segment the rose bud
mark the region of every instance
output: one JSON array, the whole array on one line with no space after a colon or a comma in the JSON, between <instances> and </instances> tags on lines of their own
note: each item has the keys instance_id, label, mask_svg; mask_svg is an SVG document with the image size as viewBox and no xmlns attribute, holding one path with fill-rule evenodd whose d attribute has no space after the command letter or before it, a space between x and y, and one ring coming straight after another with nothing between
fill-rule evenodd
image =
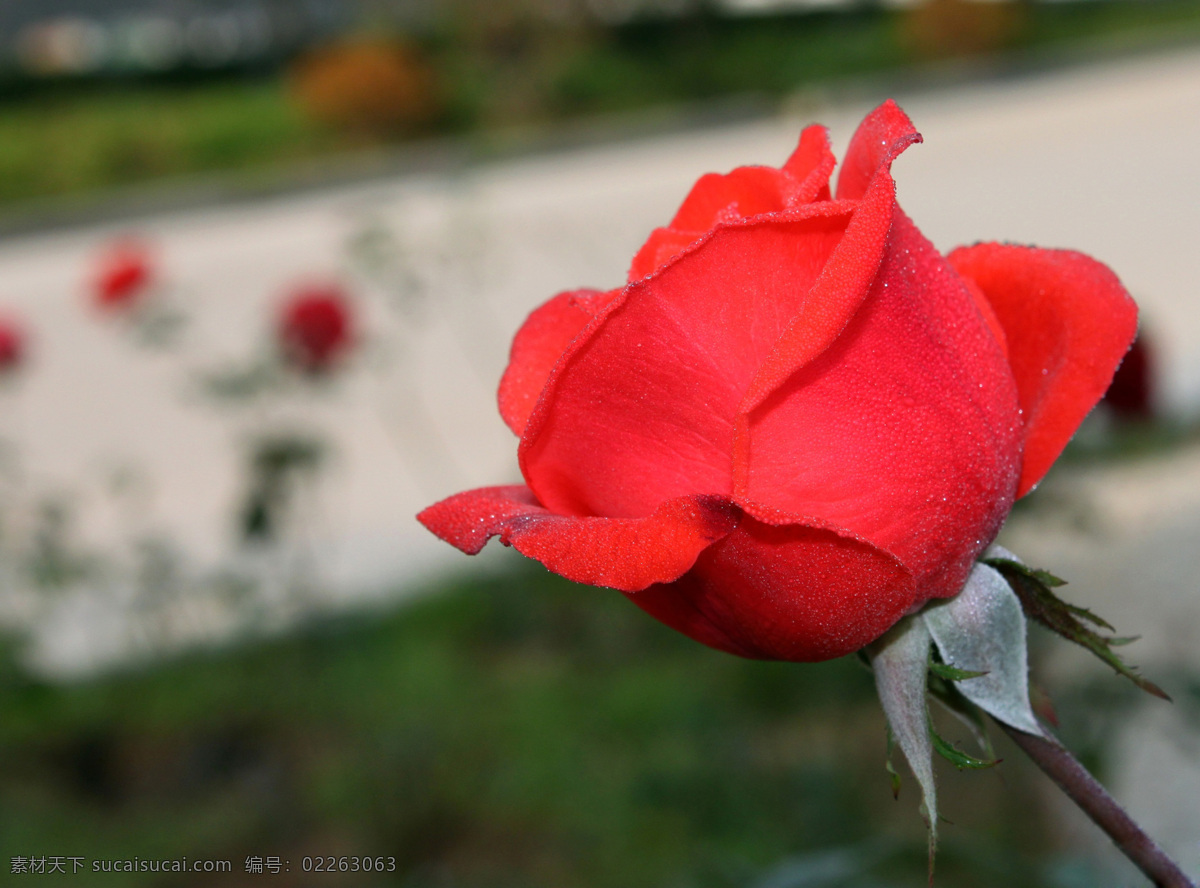
<instances>
[{"instance_id":1,"label":"rose bud","mask_svg":"<svg viewBox=\"0 0 1200 888\"><path fill-rule=\"evenodd\" d=\"M100 308L110 310L128 310L140 303L149 292L154 277L152 260L149 248L139 241L128 239L113 244L100 258L93 285L93 298Z\"/></svg>"},{"instance_id":2,"label":"rose bud","mask_svg":"<svg viewBox=\"0 0 1200 888\"><path fill-rule=\"evenodd\" d=\"M627 285L608 292L584 290L560 294L533 312L516 336L499 392L500 413L517 436L524 484L459 493L417 516L430 531L468 553L477 553L493 535L570 580L616 588L657 619L712 647L749 657L813 662L856 651L928 600L956 596L979 554L991 543L1015 501L1038 482L1107 387L1136 330L1136 307L1112 271L1080 253L987 243L940 255L897 205L890 163L921 136L890 100L866 117L851 141L832 196L828 181L835 163L824 127L808 127L782 168L748 167L699 179L668 227L655 230L634 258Z\"/></svg>"},{"instance_id":3,"label":"rose bud","mask_svg":"<svg viewBox=\"0 0 1200 888\"><path fill-rule=\"evenodd\" d=\"M278 324L278 336L284 357L294 367L304 372L316 374L329 370L340 360L353 343L351 312L348 299L340 288L333 285L299 290L283 307Z\"/></svg>"},{"instance_id":4,"label":"rose bud","mask_svg":"<svg viewBox=\"0 0 1200 888\"><path fill-rule=\"evenodd\" d=\"M1132 346L1119 367L1104 397L1104 403L1115 417L1126 422L1144 422L1153 420L1155 416L1155 394L1154 351L1144 331L1139 333Z\"/></svg>"},{"instance_id":5,"label":"rose bud","mask_svg":"<svg viewBox=\"0 0 1200 888\"><path fill-rule=\"evenodd\" d=\"M24 336L20 327L13 321L6 319L0 319L0 374L8 375L16 370L20 366L25 350Z\"/></svg>"}]
</instances>

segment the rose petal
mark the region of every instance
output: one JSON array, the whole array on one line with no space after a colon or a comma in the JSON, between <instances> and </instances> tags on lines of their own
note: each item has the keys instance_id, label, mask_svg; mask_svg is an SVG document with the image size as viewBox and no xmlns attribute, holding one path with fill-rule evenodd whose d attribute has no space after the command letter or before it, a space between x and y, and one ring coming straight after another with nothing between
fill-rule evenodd
<instances>
[{"instance_id":1,"label":"rose petal","mask_svg":"<svg viewBox=\"0 0 1200 888\"><path fill-rule=\"evenodd\" d=\"M837 202L809 204L778 216L723 227L657 274L630 286L594 320L594 333L578 339L558 365L528 423L520 451L523 474L541 502L558 514L634 517L649 514L661 501L695 493L728 494L731 490L732 423L744 389L803 300L847 226L849 205Z\"/></svg>"},{"instance_id":2,"label":"rose petal","mask_svg":"<svg viewBox=\"0 0 1200 888\"><path fill-rule=\"evenodd\" d=\"M836 161L829 145L827 130L822 126L809 126L802 132L798 146L781 169L758 166L740 167L727 174L707 174L697 181L669 226L656 229L635 256L628 275L629 282L638 280L652 273L718 225L761 214L777 212L816 200L829 200L828 180Z\"/></svg>"},{"instance_id":3,"label":"rose petal","mask_svg":"<svg viewBox=\"0 0 1200 888\"><path fill-rule=\"evenodd\" d=\"M695 568L675 583L652 586L630 597L637 605L666 624L710 646L745 657L799 661L820 661L855 651L879 636L901 617L914 601L913 577L893 556L872 546L825 529L793 524L771 526L746 515L732 532L700 553Z\"/></svg>"},{"instance_id":4,"label":"rose petal","mask_svg":"<svg viewBox=\"0 0 1200 888\"><path fill-rule=\"evenodd\" d=\"M759 214L778 212L786 207L787 195L796 185L789 174L777 169L760 165L736 168L728 174L708 173L695 183L669 226L655 230L636 255L631 265L628 280L632 282L651 274L719 224L735 221Z\"/></svg>"},{"instance_id":5,"label":"rose petal","mask_svg":"<svg viewBox=\"0 0 1200 888\"><path fill-rule=\"evenodd\" d=\"M797 147L782 168L798 184L786 201L789 206L830 198L829 178L837 161L830 147L827 128L820 125L811 125L803 130Z\"/></svg>"},{"instance_id":6,"label":"rose petal","mask_svg":"<svg viewBox=\"0 0 1200 888\"><path fill-rule=\"evenodd\" d=\"M894 184L888 168L895 155L883 155L872 184L863 198L855 207L851 221L812 290L755 375L744 396L739 413L748 413L797 370L812 360L836 340L859 307L873 281L887 245L895 205ZM909 143L897 139L898 151Z\"/></svg>"},{"instance_id":7,"label":"rose petal","mask_svg":"<svg viewBox=\"0 0 1200 888\"><path fill-rule=\"evenodd\" d=\"M747 166L734 169L728 174L710 173L702 176L695 184L668 227L679 230L708 231L719 223L782 210L786 207L787 196L793 184L790 175L777 168L762 166Z\"/></svg>"},{"instance_id":8,"label":"rose petal","mask_svg":"<svg viewBox=\"0 0 1200 888\"><path fill-rule=\"evenodd\" d=\"M699 553L734 528L738 511L721 498L700 496L683 497L663 503L649 517L634 519L580 518L555 515L539 505L529 489L522 486L482 488L456 495L424 510L417 518L434 534L469 554L477 554L491 536L499 535L503 544L509 545L571 581L635 592L652 584L674 581L692 567Z\"/></svg>"},{"instance_id":9,"label":"rose petal","mask_svg":"<svg viewBox=\"0 0 1200 888\"><path fill-rule=\"evenodd\" d=\"M904 215L897 210L884 260L863 305L831 347L792 376L749 415L735 471L737 501L750 500L836 525L895 555L915 575L922 597L947 597L960 590L976 555L991 541L1011 506L1020 464L1020 426L1015 385L1001 350L957 275Z\"/></svg>"},{"instance_id":10,"label":"rose petal","mask_svg":"<svg viewBox=\"0 0 1200 888\"><path fill-rule=\"evenodd\" d=\"M976 283L971 279L959 274L977 309L1004 353L1006 360L1008 359L1007 337L993 307Z\"/></svg>"},{"instance_id":11,"label":"rose petal","mask_svg":"<svg viewBox=\"0 0 1200 888\"><path fill-rule=\"evenodd\" d=\"M510 353L510 360L501 380L498 393L499 410L505 422L516 435L520 436L554 366L576 337L607 302L619 295L617 291L603 292L590 289L583 289L559 294L532 312L515 336Z\"/></svg>"},{"instance_id":12,"label":"rose petal","mask_svg":"<svg viewBox=\"0 0 1200 888\"><path fill-rule=\"evenodd\" d=\"M907 147L923 140L909 118L890 98L869 114L859 126L851 140L839 174L836 197L840 199L857 199L864 195L880 168L886 166Z\"/></svg>"},{"instance_id":13,"label":"rose petal","mask_svg":"<svg viewBox=\"0 0 1200 888\"><path fill-rule=\"evenodd\" d=\"M627 280L633 282L648 276L655 272L669 261L703 238L706 232L702 231L679 230L668 227L662 227L654 230L632 261Z\"/></svg>"},{"instance_id":14,"label":"rose petal","mask_svg":"<svg viewBox=\"0 0 1200 888\"><path fill-rule=\"evenodd\" d=\"M1024 463L1016 496L1022 496L1037 484L1066 445L1080 423L1104 393L1136 333L1138 309L1114 273L1104 265L1078 252L987 243L953 250L948 259L962 276L974 282L988 299L1006 336L1009 360L1024 414Z\"/></svg>"}]
</instances>

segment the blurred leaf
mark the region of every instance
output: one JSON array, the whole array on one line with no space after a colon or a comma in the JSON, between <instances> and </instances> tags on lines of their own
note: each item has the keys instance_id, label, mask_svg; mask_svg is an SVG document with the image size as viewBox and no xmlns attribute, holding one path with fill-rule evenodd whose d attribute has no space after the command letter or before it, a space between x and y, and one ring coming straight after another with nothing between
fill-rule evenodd
<instances>
[{"instance_id":1,"label":"blurred leaf","mask_svg":"<svg viewBox=\"0 0 1200 888\"><path fill-rule=\"evenodd\" d=\"M989 674L985 671L974 671L961 669L935 660L931 660L929 666L930 670L940 677L948 681L962 681L968 679L980 677Z\"/></svg>"},{"instance_id":2,"label":"blurred leaf","mask_svg":"<svg viewBox=\"0 0 1200 888\"><path fill-rule=\"evenodd\" d=\"M242 508L240 525L242 538L245 542L258 543L266 543L274 539L277 522L273 516L273 508L271 503L259 489L251 492Z\"/></svg>"},{"instance_id":3,"label":"blurred leaf","mask_svg":"<svg viewBox=\"0 0 1200 888\"><path fill-rule=\"evenodd\" d=\"M895 739L889 727L887 730L887 746L885 760L885 768L889 776L892 790L893 798L898 800L901 788L901 778L899 773L895 769L892 760L895 744Z\"/></svg>"},{"instance_id":4,"label":"blurred leaf","mask_svg":"<svg viewBox=\"0 0 1200 888\"><path fill-rule=\"evenodd\" d=\"M95 576L101 568L100 559L94 553L86 551L77 543L74 533L72 508L66 498L52 496L44 499L37 506L31 546L24 558L23 568L26 575L35 587L48 591L59 591Z\"/></svg>"},{"instance_id":5,"label":"blurred leaf","mask_svg":"<svg viewBox=\"0 0 1200 888\"><path fill-rule=\"evenodd\" d=\"M272 479L289 472L312 472L319 468L329 447L320 439L309 434L295 433L264 437L252 445L252 462L254 470L261 477Z\"/></svg>"},{"instance_id":6,"label":"blurred leaf","mask_svg":"<svg viewBox=\"0 0 1200 888\"><path fill-rule=\"evenodd\" d=\"M984 755L989 759L994 759L995 755L988 730L988 725L982 710L960 693L954 684L933 676L929 685L929 693L942 707L969 730Z\"/></svg>"},{"instance_id":7,"label":"blurred leaf","mask_svg":"<svg viewBox=\"0 0 1200 888\"><path fill-rule=\"evenodd\" d=\"M249 400L275 392L281 388L283 381L274 363L267 361L259 361L246 366L226 368L209 372L200 378L201 390L211 398L233 402Z\"/></svg>"},{"instance_id":8,"label":"blurred leaf","mask_svg":"<svg viewBox=\"0 0 1200 888\"><path fill-rule=\"evenodd\" d=\"M941 737L933 727L931 722L929 729L932 740L933 750L953 764L958 770L971 769L982 769L991 767L999 763L999 759L985 760L976 758L958 749L948 741Z\"/></svg>"},{"instance_id":9,"label":"blurred leaf","mask_svg":"<svg viewBox=\"0 0 1200 888\"><path fill-rule=\"evenodd\" d=\"M247 487L239 517L240 538L247 543L268 543L279 540L295 497L297 483L319 471L329 446L321 439L305 432L266 436L251 444Z\"/></svg>"}]
</instances>

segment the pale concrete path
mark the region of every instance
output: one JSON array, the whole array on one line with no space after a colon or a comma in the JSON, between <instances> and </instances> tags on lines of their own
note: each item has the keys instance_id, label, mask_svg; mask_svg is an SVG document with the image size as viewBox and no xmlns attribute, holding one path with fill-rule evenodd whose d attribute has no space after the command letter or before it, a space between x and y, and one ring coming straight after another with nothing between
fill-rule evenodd
<instances>
[{"instance_id":1,"label":"pale concrete path","mask_svg":"<svg viewBox=\"0 0 1200 888\"><path fill-rule=\"evenodd\" d=\"M615 286L647 232L667 220L697 175L753 162L778 164L789 154L804 123L827 122L839 152L865 111L887 96L882 92L833 106L813 100L786 117L496 163L453 176L415 175L224 208L172 212L126 223L13 238L0 245L0 307L15 310L34 331L31 365L19 385L6 392L0 433L22 444L34 487L78 491L84 539L107 548L132 532L95 484L113 466L137 465L150 482L142 521L183 542L199 564L216 560L228 547L238 479L238 439L254 427L254 417L235 411L223 415L188 397L190 368L246 356L267 336L271 308L288 282L346 269L346 242L369 223L389 228L425 283L423 319L401 324L383 308L382 291L361 280L366 333L402 346L379 349L342 383L340 397L293 398L270 413L278 423L297 416L336 439L338 458L317 494L321 505L308 531L321 554L320 575L339 596L416 583L441 566L464 567L464 558L420 529L412 515L432 500L467 487L517 480L514 440L497 417L493 395L512 332L530 310L562 288ZM901 205L940 248L987 238L1080 248L1108 262L1136 294L1163 350L1168 404L1179 410L1200 406L1200 305L1195 298L1200 224L1200 53L1194 52L897 96L926 138L894 165ZM195 317L180 361L139 350L86 306L82 285L97 250L113 236L133 230L160 244L165 273ZM62 643L81 652L82 638Z\"/></svg>"}]
</instances>

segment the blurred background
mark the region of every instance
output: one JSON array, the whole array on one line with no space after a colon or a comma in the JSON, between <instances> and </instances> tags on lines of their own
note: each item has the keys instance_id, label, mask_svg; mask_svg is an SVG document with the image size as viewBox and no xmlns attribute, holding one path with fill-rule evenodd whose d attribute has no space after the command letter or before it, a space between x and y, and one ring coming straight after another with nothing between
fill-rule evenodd
<instances>
[{"instance_id":1,"label":"blurred background","mask_svg":"<svg viewBox=\"0 0 1200 888\"><path fill-rule=\"evenodd\" d=\"M1099 663L1034 629L1034 677L1067 742L1185 867L1200 875L1200 313L1196 235L1200 228L1200 0L932 0L878 3L836 0L5 0L0 20L0 861L16 882L141 885L670 886L897 888L925 884L925 837L911 780L893 802L872 678L853 658L810 666L745 662L707 650L650 621L614 592L570 585L497 545L469 560L418 527L415 512L458 489L518 480L514 441L493 406L511 335L530 310L561 289L616 286L649 230L665 223L699 174L786 159L807 122L827 123L839 154L865 112L895 96L926 137L895 163L901 205L941 250L987 238L1082 249L1111 265L1143 306L1142 332L1113 389L1043 486L1016 509L1002 540L1026 559L1070 580L1065 596L1142 639L1125 653L1176 700L1145 700ZM1095 830L998 736L999 768L960 774L947 767L938 885L1092 887L1142 884ZM230 873L91 873L92 860L228 859ZM327 856L383 859L385 872L306 872Z\"/></svg>"}]
</instances>

